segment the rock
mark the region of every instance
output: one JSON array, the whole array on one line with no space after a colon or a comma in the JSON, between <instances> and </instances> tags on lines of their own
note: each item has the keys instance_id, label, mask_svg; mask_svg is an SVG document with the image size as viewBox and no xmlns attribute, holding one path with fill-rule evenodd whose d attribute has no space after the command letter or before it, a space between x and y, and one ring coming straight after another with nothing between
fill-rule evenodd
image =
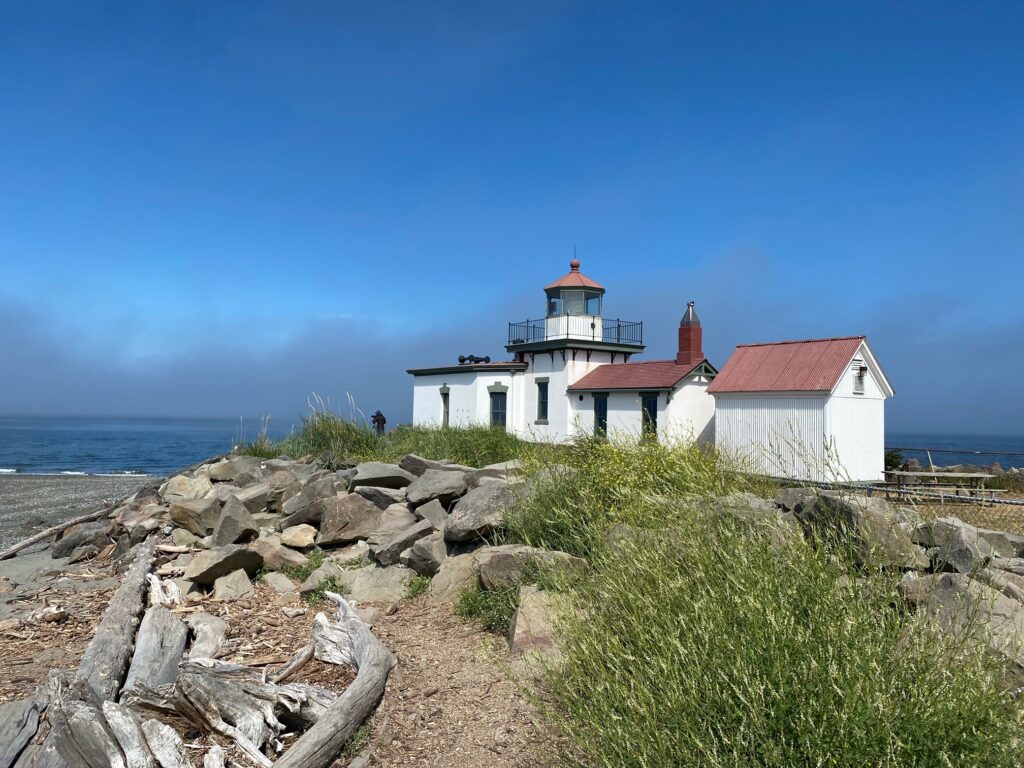
<instances>
[{"instance_id":1,"label":"rock","mask_svg":"<svg viewBox=\"0 0 1024 768\"><path fill-rule=\"evenodd\" d=\"M326 547L349 543L369 537L380 527L382 512L375 504L355 493L334 496L332 500L323 500L324 510L317 542L319 546Z\"/></svg>"},{"instance_id":2,"label":"rock","mask_svg":"<svg viewBox=\"0 0 1024 768\"><path fill-rule=\"evenodd\" d=\"M200 537L205 536L209 530L213 528L220 514L221 508L220 502L215 499L199 498L201 499L185 499L171 503L168 515L169 520L176 525Z\"/></svg>"},{"instance_id":3,"label":"rock","mask_svg":"<svg viewBox=\"0 0 1024 768\"><path fill-rule=\"evenodd\" d=\"M406 489L402 488L388 488L373 486L359 486L353 490L382 509L385 509L393 504L406 502Z\"/></svg>"},{"instance_id":4,"label":"rock","mask_svg":"<svg viewBox=\"0 0 1024 768\"><path fill-rule=\"evenodd\" d=\"M415 513L417 516L430 521L435 530L439 531L443 531L448 515L447 508L435 499L424 504L416 508Z\"/></svg>"},{"instance_id":5,"label":"rock","mask_svg":"<svg viewBox=\"0 0 1024 768\"><path fill-rule=\"evenodd\" d=\"M511 505L514 497L508 486L496 483L487 483L470 491L456 503L448 517L445 527L445 539L456 543L486 536L501 525L507 508Z\"/></svg>"},{"instance_id":6,"label":"rock","mask_svg":"<svg viewBox=\"0 0 1024 768\"><path fill-rule=\"evenodd\" d=\"M200 539L193 533L183 528L176 528L171 532L171 537L173 544L178 546L197 547Z\"/></svg>"},{"instance_id":7,"label":"rock","mask_svg":"<svg viewBox=\"0 0 1024 768\"><path fill-rule=\"evenodd\" d=\"M324 582L330 579L336 579L345 571L336 564L327 560L310 574L300 587L300 591L304 594L316 591L324 585Z\"/></svg>"},{"instance_id":8,"label":"rock","mask_svg":"<svg viewBox=\"0 0 1024 768\"><path fill-rule=\"evenodd\" d=\"M420 575L431 577L435 575L448 554L448 548L441 531L435 531L419 539L405 552L400 556L400 563L410 568Z\"/></svg>"},{"instance_id":9,"label":"rock","mask_svg":"<svg viewBox=\"0 0 1024 768\"><path fill-rule=\"evenodd\" d=\"M243 488L233 496L243 503L250 513L256 513L270 511L269 504L273 489L268 483L262 482Z\"/></svg>"},{"instance_id":10,"label":"rock","mask_svg":"<svg viewBox=\"0 0 1024 768\"><path fill-rule=\"evenodd\" d=\"M422 520L403 528L383 528L374 533L367 542L374 557L381 565L388 566L398 564L401 553L412 546L415 542L435 532L429 521Z\"/></svg>"},{"instance_id":11,"label":"rock","mask_svg":"<svg viewBox=\"0 0 1024 768\"><path fill-rule=\"evenodd\" d=\"M750 522L758 522L778 519L782 510L774 502L757 496L748 492L739 492L724 496L714 499L714 505L717 510L731 515L743 521Z\"/></svg>"},{"instance_id":12,"label":"rock","mask_svg":"<svg viewBox=\"0 0 1024 768\"><path fill-rule=\"evenodd\" d=\"M399 464L400 468L416 476L420 476L428 470L447 470L465 472L475 471L474 468L444 461L437 461L424 458L415 454L407 454L400 459Z\"/></svg>"},{"instance_id":13,"label":"rock","mask_svg":"<svg viewBox=\"0 0 1024 768\"><path fill-rule=\"evenodd\" d=\"M108 531L109 523L102 521L88 523L83 523L68 529L60 539L51 547L50 554L53 559L68 557L72 552L80 547L90 545L101 548L109 543Z\"/></svg>"},{"instance_id":14,"label":"rock","mask_svg":"<svg viewBox=\"0 0 1024 768\"><path fill-rule=\"evenodd\" d=\"M176 475L168 480L160 489L160 496L167 501L203 498L212 488L212 483L207 477L192 477L185 475Z\"/></svg>"},{"instance_id":15,"label":"rock","mask_svg":"<svg viewBox=\"0 0 1024 768\"><path fill-rule=\"evenodd\" d=\"M398 565L385 568L362 568L354 570L341 571L337 578L352 599L358 602L385 602L401 600L406 594L409 582L417 575L410 569Z\"/></svg>"},{"instance_id":16,"label":"rock","mask_svg":"<svg viewBox=\"0 0 1024 768\"><path fill-rule=\"evenodd\" d=\"M333 551L327 556L326 561L331 562L344 569L349 568L362 567L371 563L370 550L366 541L359 541L342 549Z\"/></svg>"},{"instance_id":17,"label":"rock","mask_svg":"<svg viewBox=\"0 0 1024 768\"><path fill-rule=\"evenodd\" d=\"M285 606L281 608L282 614L289 619L293 619L306 614L306 609L294 607Z\"/></svg>"},{"instance_id":18,"label":"rock","mask_svg":"<svg viewBox=\"0 0 1024 768\"><path fill-rule=\"evenodd\" d=\"M317 531L313 526L306 524L300 524L300 525L288 527L282 531L281 538L281 543L286 546L298 549L306 549L312 547L315 543Z\"/></svg>"},{"instance_id":19,"label":"rock","mask_svg":"<svg viewBox=\"0 0 1024 768\"><path fill-rule=\"evenodd\" d=\"M75 564L91 558L98 554L100 550L95 544L85 544L77 547L71 552L68 558L68 564Z\"/></svg>"},{"instance_id":20,"label":"rock","mask_svg":"<svg viewBox=\"0 0 1024 768\"><path fill-rule=\"evenodd\" d=\"M982 583L1021 603L1024 603L1024 576L996 569L986 568L972 574L973 578Z\"/></svg>"},{"instance_id":21,"label":"rock","mask_svg":"<svg viewBox=\"0 0 1024 768\"><path fill-rule=\"evenodd\" d=\"M356 613L362 621L371 627L379 623L384 613L378 608L370 606L364 607L361 606L356 608Z\"/></svg>"},{"instance_id":22,"label":"rock","mask_svg":"<svg viewBox=\"0 0 1024 768\"><path fill-rule=\"evenodd\" d=\"M239 569L243 570L250 575L256 572L263 564L263 558L260 553L243 545L230 545L197 552L185 570L184 578L201 585L212 585L217 578Z\"/></svg>"},{"instance_id":23,"label":"rock","mask_svg":"<svg viewBox=\"0 0 1024 768\"><path fill-rule=\"evenodd\" d=\"M278 572L270 572L263 575L263 581L278 594L288 594L297 591L297 585L289 578L283 574Z\"/></svg>"},{"instance_id":24,"label":"rock","mask_svg":"<svg viewBox=\"0 0 1024 768\"><path fill-rule=\"evenodd\" d=\"M978 536L986 541L992 549L996 556L1008 558L1017 557L1024 553L1024 537L1014 533L977 528Z\"/></svg>"},{"instance_id":25,"label":"rock","mask_svg":"<svg viewBox=\"0 0 1024 768\"><path fill-rule=\"evenodd\" d=\"M400 468L399 466L380 462L364 462L356 466L354 475L351 482L351 488L353 489L359 486L373 486L391 488L403 488L407 486L415 479L415 475Z\"/></svg>"},{"instance_id":26,"label":"rock","mask_svg":"<svg viewBox=\"0 0 1024 768\"><path fill-rule=\"evenodd\" d=\"M129 543L132 545L143 542L149 535L164 527L158 519L149 519L141 523L134 528L129 535ZM174 530L181 530L179 529L171 529Z\"/></svg>"},{"instance_id":27,"label":"rock","mask_svg":"<svg viewBox=\"0 0 1024 768\"><path fill-rule=\"evenodd\" d=\"M526 657L527 662L539 662L541 666L558 665L562 657L555 626L558 616L569 609L568 599L563 595L541 590L537 587L525 585L519 588L518 597L518 607L513 617L509 632L510 651L513 657Z\"/></svg>"},{"instance_id":28,"label":"rock","mask_svg":"<svg viewBox=\"0 0 1024 768\"><path fill-rule=\"evenodd\" d=\"M212 542L214 547L248 541L255 539L259 532L259 527L246 506L235 496L231 496L225 503L218 519L214 527Z\"/></svg>"},{"instance_id":29,"label":"rock","mask_svg":"<svg viewBox=\"0 0 1024 768\"><path fill-rule=\"evenodd\" d=\"M914 544L908 531L909 523L902 511L892 507L884 500L876 497L855 496L829 491L820 492L813 507L803 507L798 516L802 524L815 536L842 546L849 546L859 564L871 567L887 567L921 569L929 567L929 561L923 550Z\"/></svg>"},{"instance_id":30,"label":"rock","mask_svg":"<svg viewBox=\"0 0 1024 768\"><path fill-rule=\"evenodd\" d=\"M283 545L280 535L270 534L259 538L250 545L252 549L260 554L267 568L277 570L284 568L300 568L306 565L308 561L307 555Z\"/></svg>"},{"instance_id":31,"label":"rock","mask_svg":"<svg viewBox=\"0 0 1024 768\"><path fill-rule=\"evenodd\" d=\"M207 492L203 498L217 500L222 502L230 496L234 495L241 491L240 487L230 483L217 483Z\"/></svg>"},{"instance_id":32,"label":"rock","mask_svg":"<svg viewBox=\"0 0 1024 768\"><path fill-rule=\"evenodd\" d=\"M937 574L924 582L926 594L919 609L944 632L970 630L983 638L992 652L1005 658L1010 663L1018 677L1024 672L1024 605L1013 599L960 573Z\"/></svg>"},{"instance_id":33,"label":"rock","mask_svg":"<svg viewBox=\"0 0 1024 768\"><path fill-rule=\"evenodd\" d=\"M969 525L954 517L946 517L922 524L915 529L914 540L930 548L937 569L949 569L962 573L970 573L985 567L996 554L991 545L981 535L976 527Z\"/></svg>"},{"instance_id":34,"label":"rock","mask_svg":"<svg viewBox=\"0 0 1024 768\"><path fill-rule=\"evenodd\" d=\"M264 460L258 457L246 456L237 456L210 466L207 475L212 481L233 482L240 486L247 486L258 482L263 479L265 473L262 467Z\"/></svg>"},{"instance_id":35,"label":"rock","mask_svg":"<svg viewBox=\"0 0 1024 768\"><path fill-rule=\"evenodd\" d=\"M428 469L419 477L410 484L406 490L407 498L410 505L415 507L435 499L439 501L446 507L467 491L466 474L461 472L433 469Z\"/></svg>"},{"instance_id":36,"label":"rock","mask_svg":"<svg viewBox=\"0 0 1024 768\"><path fill-rule=\"evenodd\" d=\"M334 499L339 493L347 491L347 483L343 483L336 475L332 474L312 481L301 490L298 494L284 501L281 509L285 517L281 522L282 528L304 523L319 524L325 508L317 502Z\"/></svg>"},{"instance_id":37,"label":"rock","mask_svg":"<svg viewBox=\"0 0 1024 768\"><path fill-rule=\"evenodd\" d=\"M498 591L507 589L535 576L542 570L549 573L556 578L566 578L583 573L588 567L586 560L558 551L550 551L516 544L480 548L476 553L480 581L486 589Z\"/></svg>"},{"instance_id":38,"label":"rock","mask_svg":"<svg viewBox=\"0 0 1024 768\"><path fill-rule=\"evenodd\" d=\"M394 504L385 509L381 515L377 531L400 529L408 527L417 521L417 517L403 504Z\"/></svg>"},{"instance_id":39,"label":"rock","mask_svg":"<svg viewBox=\"0 0 1024 768\"><path fill-rule=\"evenodd\" d=\"M1020 575L1024 575L1024 558L1017 557L1015 558L1004 558L994 557L990 562L990 567L1003 570Z\"/></svg>"},{"instance_id":40,"label":"rock","mask_svg":"<svg viewBox=\"0 0 1024 768\"><path fill-rule=\"evenodd\" d=\"M467 478L467 486L471 489L479 486L490 480L497 480L514 481L522 477L524 468L521 460L515 459L508 461L489 465L470 472Z\"/></svg>"},{"instance_id":41,"label":"rock","mask_svg":"<svg viewBox=\"0 0 1024 768\"><path fill-rule=\"evenodd\" d=\"M815 489L800 487L794 487L792 488L785 488L779 491L775 498L775 503L782 509L799 515L806 509L811 510L817 502L819 492Z\"/></svg>"},{"instance_id":42,"label":"rock","mask_svg":"<svg viewBox=\"0 0 1024 768\"><path fill-rule=\"evenodd\" d=\"M434 604L457 603L465 590L478 588L479 580L475 553L469 553L447 558L443 561L427 589L427 600Z\"/></svg>"},{"instance_id":43,"label":"rock","mask_svg":"<svg viewBox=\"0 0 1024 768\"><path fill-rule=\"evenodd\" d=\"M213 600L225 602L231 602L254 594L254 589L245 571L240 569L215 579L214 583Z\"/></svg>"}]
</instances>

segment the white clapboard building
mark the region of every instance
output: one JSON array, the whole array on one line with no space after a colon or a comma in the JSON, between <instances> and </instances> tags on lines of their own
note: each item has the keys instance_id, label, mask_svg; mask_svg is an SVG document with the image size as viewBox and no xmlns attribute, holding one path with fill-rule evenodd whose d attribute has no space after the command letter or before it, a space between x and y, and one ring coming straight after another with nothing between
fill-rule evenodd
<instances>
[{"instance_id":1,"label":"white clapboard building","mask_svg":"<svg viewBox=\"0 0 1024 768\"><path fill-rule=\"evenodd\" d=\"M739 345L708 389L715 398L715 441L718 448L741 462L750 471L780 477L824 482L845 481L876 481L884 478L884 403L895 393L864 336Z\"/></svg>"},{"instance_id":2,"label":"white clapboard building","mask_svg":"<svg viewBox=\"0 0 1024 768\"><path fill-rule=\"evenodd\" d=\"M630 358L643 351L642 323L605 317L605 289L580 271L580 262L573 258L569 272L546 287L546 315L541 319L509 322L506 348L513 358L502 363L470 355L459 357L456 364L408 370L414 377L413 420L415 425L436 426L497 425L531 440L563 442L578 434L640 435L653 433L664 439L713 439L714 401L707 390L717 371L703 356L700 323L691 301L680 324L678 354L671 360L633 362Z\"/></svg>"}]
</instances>

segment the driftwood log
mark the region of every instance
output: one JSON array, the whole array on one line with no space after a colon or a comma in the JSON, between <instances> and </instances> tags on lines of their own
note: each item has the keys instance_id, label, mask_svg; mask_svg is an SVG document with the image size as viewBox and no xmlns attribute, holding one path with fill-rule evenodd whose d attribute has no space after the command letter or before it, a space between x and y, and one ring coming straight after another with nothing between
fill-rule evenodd
<instances>
[{"instance_id":1,"label":"driftwood log","mask_svg":"<svg viewBox=\"0 0 1024 768\"><path fill-rule=\"evenodd\" d=\"M97 520L110 511L107 507L69 520L46 529L23 540L0 552L0 561L14 556L18 552L32 545L48 539L76 525Z\"/></svg>"},{"instance_id":2,"label":"driftwood log","mask_svg":"<svg viewBox=\"0 0 1024 768\"><path fill-rule=\"evenodd\" d=\"M38 692L33 698L8 702L0 706L0 768L12 768L31 740L35 737L41 716L45 710L47 700L44 694Z\"/></svg>"},{"instance_id":3,"label":"driftwood log","mask_svg":"<svg viewBox=\"0 0 1024 768\"><path fill-rule=\"evenodd\" d=\"M132 659L123 688L130 691L137 681L153 688L175 681L188 637L188 630L184 623L171 611L157 603L148 609L140 625Z\"/></svg>"},{"instance_id":4,"label":"driftwood log","mask_svg":"<svg viewBox=\"0 0 1024 768\"><path fill-rule=\"evenodd\" d=\"M314 654L328 661L336 658L354 666L357 671L356 678L318 720L312 728L299 738L276 764L276 768L327 768L340 754L345 744L376 708L382 698L388 675L396 663L394 656L355 613L354 609L339 595L328 591L327 596L339 606L336 623L329 622L323 614L317 614L314 632Z\"/></svg>"}]
</instances>

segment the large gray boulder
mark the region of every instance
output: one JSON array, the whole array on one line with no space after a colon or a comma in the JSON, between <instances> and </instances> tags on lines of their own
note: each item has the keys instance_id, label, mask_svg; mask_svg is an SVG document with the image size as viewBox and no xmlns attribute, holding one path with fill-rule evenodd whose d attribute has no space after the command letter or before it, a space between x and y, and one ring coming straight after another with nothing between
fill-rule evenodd
<instances>
[{"instance_id":1,"label":"large gray boulder","mask_svg":"<svg viewBox=\"0 0 1024 768\"><path fill-rule=\"evenodd\" d=\"M419 476L423 475L428 470L447 470L461 472L465 472L474 471L474 468L446 461L438 461L429 459L413 454L407 454L400 459L399 464L400 468L414 475Z\"/></svg>"},{"instance_id":2,"label":"large gray boulder","mask_svg":"<svg viewBox=\"0 0 1024 768\"><path fill-rule=\"evenodd\" d=\"M479 588L479 579L475 552L446 558L442 563L427 589L427 601L434 604L444 604L457 603L462 595L466 590Z\"/></svg>"},{"instance_id":3,"label":"large gray boulder","mask_svg":"<svg viewBox=\"0 0 1024 768\"><path fill-rule=\"evenodd\" d=\"M271 511L271 505L270 503L273 492L272 486L266 482L261 482L243 488L233 495L242 502L249 511L254 514L264 512Z\"/></svg>"},{"instance_id":4,"label":"large gray boulder","mask_svg":"<svg viewBox=\"0 0 1024 768\"><path fill-rule=\"evenodd\" d=\"M435 499L428 502L416 508L415 513L419 517L430 521L435 530L442 531L447 520L448 514L446 507Z\"/></svg>"},{"instance_id":5,"label":"large gray boulder","mask_svg":"<svg viewBox=\"0 0 1024 768\"><path fill-rule=\"evenodd\" d=\"M318 530L312 526L307 524L300 524L300 525L288 527L281 532L281 542L283 545L297 549L307 549L314 546Z\"/></svg>"},{"instance_id":6,"label":"large gray boulder","mask_svg":"<svg viewBox=\"0 0 1024 768\"><path fill-rule=\"evenodd\" d=\"M300 568L306 565L308 557L304 554L283 544L279 534L270 534L259 538L250 545L263 558L265 566L270 569L277 570L284 568Z\"/></svg>"},{"instance_id":7,"label":"large gray boulder","mask_svg":"<svg viewBox=\"0 0 1024 768\"><path fill-rule=\"evenodd\" d=\"M842 547L847 547L861 565L872 567L886 567L910 569L924 569L931 565L924 550L913 542L910 533L913 529L906 513L889 505L884 499L826 491L818 494L813 506L802 508L797 517L814 538Z\"/></svg>"},{"instance_id":8,"label":"large gray boulder","mask_svg":"<svg viewBox=\"0 0 1024 768\"><path fill-rule=\"evenodd\" d=\"M183 499L171 503L168 513L168 518L173 524L190 532L200 537L206 536L208 531L214 527L221 511L221 505L218 500L209 498L201 499Z\"/></svg>"},{"instance_id":9,"label":"large gray boulder","mask_svg":"<svg viewBox=\"0 0 1024 768\"><path fill-rule=\"evenodd\" d=\"M406 489L402 488L389 488L373 486L358 486L353 491L357 493L377 505L380 509L385 509L390 506L397 503L404 503L406 500Z\"/></svg>"},{"instance_id":10,"label":"large gray boulder","mask_svg":"<svg viewBox=\"0 0 1024 768\"><path fill-rule=\"evenodd\" d=\"M527 580L531 580L543 571L555 579L571 578L586 571L588 565L586 560L558 551L550 551L517 544L510 544L482 548L476 552L480 581L486 589L498 591L508 589Z\"/></svg>"},{"instance_id":11,"label":"large gray boulder","mask_svg":"<svg viewBox=\"0 0 1024 768\"><path fill-rule=\"evenodd\" d=\"M326 557L325 562L331 562L343 569L363 567L372 563L369 546L365 541L358 541L344 548L331 551Z\"/></svg>"},{"instance_id":12,"label":"large gray boulder","mask_svg":"<svg viewBox=\"0 0 1024 768\"><path fill-rule=\"evenodd\" d=\"M556 626L558 617L569 610L569 601L565 595L541 590L534 586L525 585L519 588L517 609L512 619L509 632L510 653L514 657L525 657L526 663L536 663L540 668L556 666L561 662L562 656Z\"/></svg>"},{"instance_id":13,"label":"large gray boulder","mask_svg":"<svg viewBox=\"0 0 1024 768\"><path fill-rule=\"evenodd\" d=\"M212 481L232 482L240 486L250 485L259 482L264 476L263 464L264 460L258 457L248 456L236 456L208 467L207 475Z\"/></svg>"},{"instance_id":14,"label":"large gray boulder","mask_svg":"<svg viewBox=\"0 0 1024 768\"><path fill-rule=\"evenodd\" d=\"M398 564L400 555L419 540L435 532L429 521L422 520L404 528L383 528L374 533L367 542L372 553L377 562L384 566Z\"/></svg>"},{"instance_id":15,"label":"large gray boulder","mask_svg":"<svg viewBox=\"0 0 1024 768\"><path fill-rule=\"evenodd\" d=\"M246 542L256 538L259 532L259 528L251 513L237 497L231 496L225 502L213 530L212 546L216 547L230 544Z\"/></svg>"},{"instance_id":16,"label":"large gray boulder","mask_svg":"<svg viewBox=\"0 0 1024 768\"><path fill-rule=\"evenodd\" d=\"M355 473L351 481L351 488L353 489L359 486L373 486L391 488L403 488L409 485L415 479L415 475L402 469L398 465L388 464L380 462L366 462L356 465Z\"/></svg>"},{"instance_id":17,"label":"large gray boulder","mask_svg":"<svg viewBox=\"0 0 1024 768\"><path fill-rule=\"evenodd\" d=\"M168 480L160 489L160 496L166 501L172 501L186 499L203 498L212 488L212 483L207 477L194 477L186 475L176 475Z\"/></svg>"},{"instance_id":18,"label":"large gray boulder","mask_svg":"<svg viewBox=\"0 0 1024 768\"><path fill-rule=\"evenodd\" d=\"M466 474L462 472L433 469L428 469L419 477L410 484L406 490L408 503L414 507L418 506L432 500L437 500L446 507L467 491Z\"/></svg>"},{"instance_id":19,"label":"large gray boulder","mask_svg":"<svg viewBox=\"0 0 1024 768\"><path fill-rule=\"evenodd\" d=\"M448 547L440 531L436 531L419 539L408 549L400 555L400 563L410 568L422 576L433 577L437 572L448 555Z\"/></svg>"},{"instance_id":20,"label":"large gray boulder","mask_svg":"<svg viewBox=\"0 0 1024 768\"><path fill-rule=\"evenodd\" d=\"M470 491L456 503L448 517L445 527L445 539L451 542L462 542L486 536L502 525L506 511L514 500L513 492L505 483L485 483Z\"/></svg>"},{"instance_id":21,"label":"large gray boulder","mask_svg":"<svg viewBox=\"0 0 1024 768\"><path fill-rule=\"evenodd\" d=\"M213 587L213 599L217 601L229 602L251 596L255 591L245 571L240 569L215 579Z\"/></svg>"},{"instance_id":22,"label":"large gray boulder","mask_svg":"<svg viewBox=\"0 0 1024 768\"><path fill-rule=\"evenodd\" d=\"M322 502L331 500L341 492L347 491L347 485L336 475L332 474L312 481L297 494L284 501L281 506L281 511L285 516L280 523L281 528L302 524L317 524L321 521L324 509Z\"/></svg>"},{"instance_id":23,"label":"large gray boulder","mask_svg":"<svg viewBox=\"0 0 1024 768\"><path fill-rule=\"evenodd\" d=\"M410 582L416 575L414 571L399 565L385 568L375 568L371 567L341 571L337 579L350 597L357 602L394 602L405 597Z\"/></svg>"},{"instance_id":24,"label":"large gray boulder","mask_svg":"<svg viewBox=\"0 0 1024 768\"><path fill-rule=\"evenodd\" d=\"M791 487L780 490L775 497L775 503L784 510L798 515L814 507L817 502L819 491L815 489L800 487Z\"/></svg>"},{"instance_id":25,"label":"large gray boulder","mask_svg":"<svg viewBox=\"0 0 1024 768\"><path fill-rule=\"evenodd\" d=\"M217 578L240 569L252 576L263 564L263 558L258 552L243 545L230 545L196 552L184 571L184 578L197 584L212 585Z\"/></svg>"},{"instance_id":26,"label":"large gray boulder","mask_svg":"<svg viewBox=\"0 0 1024 768\"><path fill-rule=\"evenodd\" d=\"M979 529L953 517L944 517L922 524L914 530L914 540L928 548L938 570L951 570L961 573L971 573L985 567L997 554L993 547L981 534Z\"/></svg>"},{"instance_id":27,"label":"large gray boulder","mask_svg":"<svg viewBox=\"0 0 1024 768\"><path fill-rule=\"evenodd\" d=\"M55 559L69 556L73 552L81 547L93 546L98 549L104 547L109 542L108 533L109 525L105 522L81 523L66 531L61 539L52 546L50 552L51 557Z\"/></svg>"},{"instance_id":28,"label":"large gray boulder","mask_svg":"<svg viewBox=\"0 0 1024 768\"><path fill-rule=\"evenodd\" d=\"M524 469L522 460L515 459L509 461L488 465L473 471L467 476L467 484L469 488L475 488L487 482L495 480L514 481L523 477Z\"/></svg>"},{"instance_id":29,"label":"large gray boulder","mask_svg":"<svg viewBox=\"0 0 1024 768\"><path fill-rule=\"evenodd\" d=\"M324 510L317 543L321 547L337 546L368 538L380 527L382 512L375 504L355 493L335 496L331 499L322 501Z\"/></svg>"}]
</instances>

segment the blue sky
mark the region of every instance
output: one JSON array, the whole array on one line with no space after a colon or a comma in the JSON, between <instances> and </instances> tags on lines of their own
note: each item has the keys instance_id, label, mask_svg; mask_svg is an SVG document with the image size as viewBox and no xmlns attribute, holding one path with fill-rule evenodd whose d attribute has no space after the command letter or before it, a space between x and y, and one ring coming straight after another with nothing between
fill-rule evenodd
<instances>
[{"instance_id":1,"label":"blue sky","mask_svg":"<svg viewBox=\"0 0 1024 768\"><path fill-rule=\"evenodd\" d=\"M459 353L502 355L506 321L543 315L543 285L564 273L575 243L585 272L607 286L606 314L645 321L649 358L671 357L675 325L688 298L698 301L708 355L720 366L736 343L867 332L898 392L887 413L893 430L1024 433L1024 311L1019 296L1024 276L1024 5L1017 3L558 3L3 3L0 7L0 314L0 412L233 416L263 413L294 420L312 393L408 419L412 387L404 368L452 361Z\"/></svg>"}]
</instances>

